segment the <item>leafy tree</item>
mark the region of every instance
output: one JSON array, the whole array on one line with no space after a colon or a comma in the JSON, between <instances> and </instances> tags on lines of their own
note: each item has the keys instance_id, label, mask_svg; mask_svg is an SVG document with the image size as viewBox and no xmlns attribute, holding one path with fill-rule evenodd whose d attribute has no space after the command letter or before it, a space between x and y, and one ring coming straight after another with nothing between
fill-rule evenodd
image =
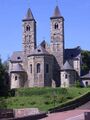
<instances>
[{"instance_id":1,"label":"leafy tree","mask_svg":"<svg viewBox=\"0 0 90 120\"><path fill-rule=\"evenodd\" d=\"M81 65L82 72L83 74L88 72L90 69L90 51L82 50L81 54L82 56L82 67Z\"/></svg>"},{"instance_id":2,"label":"leafy tree","mask_svg":"<svg viewBox=\"0 0 90 120\"><path fill-rule=\"evenodd\" d=\"M9 82L9 76L7 71L0 58L0 96L4 96L8 95L8 91L9 85L8 86Z\"/></svg>"}]
</instances>

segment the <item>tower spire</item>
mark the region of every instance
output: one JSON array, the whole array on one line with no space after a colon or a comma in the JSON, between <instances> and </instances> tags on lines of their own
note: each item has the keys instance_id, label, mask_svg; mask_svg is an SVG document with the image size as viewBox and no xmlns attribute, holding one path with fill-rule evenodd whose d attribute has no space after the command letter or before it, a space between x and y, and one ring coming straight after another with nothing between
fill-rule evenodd
<instances>
[{"instance_id":1,"label":"tower spire","mask_svg":"<svg viewBox=\"0 0 90 120\"><path fill-rule=\"evenodd\" d=\"M26 19L34 19L34 17L30 8L29 8L26 15Z\"/></svg>"},{"instance_id":2,"label":"tower spire","mask_svg":"<svg viewBox=\"0 0 90 120\"><path fill-rule=\"evenodd\" d=\"M61 15L58 5L55 7L55 8L54 12L53 17L60 17Z\"/></svg>"}]
</instances>

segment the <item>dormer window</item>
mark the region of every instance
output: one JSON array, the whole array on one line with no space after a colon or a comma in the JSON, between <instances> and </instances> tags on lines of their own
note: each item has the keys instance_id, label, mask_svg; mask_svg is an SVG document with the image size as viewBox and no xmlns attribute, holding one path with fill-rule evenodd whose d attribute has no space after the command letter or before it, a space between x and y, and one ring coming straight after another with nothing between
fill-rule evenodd
<instances>
[{"instance_id":1,"label":"dormer window","mask_svg":"<svg viewBox=\"0 0 90 120\"><path fill-rule=\"evenodd\" d=\"M40 48L39 50L38 48L38 52L41 52Z\"/></svg>"},{"instance_id":2,"label":"dormer window","mask_svg":"<svg viewBox=\"0 0 90 120\"><path fill-rule=\"evenodd\" d=\"M54 27L56 28L54 29L58 29L58 24L56 23Z\"/></svg>"},{"instance_id":3,"label":"dormer window","mask_svg":"<svg viewBox=\"0 0 90 120\"><path fill-rule=\"evenodd\" d=\"M18 60L22 59L20 58L22 57L17 57Z\"/></svg>"},{"instance_id":4,"label":"dormer window","mask_svg":"<svg viewBox=\"0 0 90 120\"><path fill-rule=\"evenodd\" d=\"M30 26L28 26L30 25L26 26L26 31L30 31Z\"/></svg>"}]
</instances>

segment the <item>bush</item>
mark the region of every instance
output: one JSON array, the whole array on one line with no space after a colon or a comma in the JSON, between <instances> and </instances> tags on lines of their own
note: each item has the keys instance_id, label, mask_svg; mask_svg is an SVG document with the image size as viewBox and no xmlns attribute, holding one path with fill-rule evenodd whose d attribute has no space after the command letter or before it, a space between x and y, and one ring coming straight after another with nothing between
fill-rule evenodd
<instances>
[{"instance_id":1,"label":"bush","mask_svg":"<svg viewBox=\"0 0 90 120\"><path fill-rule=\"evenodd\" d=\"M15 95L15 91L17 90L13 89L9 91L9 96L10 96L14 97Z\"/></svg>"},{"instance_id":2,"label":"bush","mask_svg":"<svg viewBox=\"0 0 90 120\"><path fill-rule=\"evenodd\" d=\"M49 105L51 103L49 101L45 101L44 104Z\"/></svg>"},{"instance_id":3,"label":"bush","mask_svg":"<svg viewBox=\"0 0 90 120\"><path fill-rule=\"evenodd\" d=\"M35 105L36 103L37 102L33 101L32 100L31 105Z\"/></svg>"},{"instance_id":4,"label":"bush","mask_svg":"<svg viewBox=\"0 0 90 120\"><path fill-rule=\"evenodd\" d=\"M77 80L74 86L76 87L80 87L81 88L82 87L80 82L81 81Z\"/></svg>"},{"instance_id":5,"label":"bush","mask_svg":"<svg viewBox=\"0 0 90 120\"><path fill-rule=\"evenodd\" d=\"M1 97L0 100L0 109L2 109L7 108L7 104L5 98Z\"/></svg>"}]
</instances>

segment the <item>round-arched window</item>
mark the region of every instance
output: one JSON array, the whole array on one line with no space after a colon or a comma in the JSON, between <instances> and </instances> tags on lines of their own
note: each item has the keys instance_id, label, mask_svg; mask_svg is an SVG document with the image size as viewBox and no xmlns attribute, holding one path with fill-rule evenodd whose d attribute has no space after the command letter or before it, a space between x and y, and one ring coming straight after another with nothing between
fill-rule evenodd
<instances>
[{"instance_id":1,"label":"round-arched window","mask_svg":"<svg viewBox=\"0 0 90 120\"><path fill-rule=\"evenodd\" d=\"M37 66L37 73L40 73L40 63L38 63Z\"/></svg>"},{"instance_id":2,"label":"round-arched window","mask_svg":"<svg viewBox=\"0 0 90 120\"><path fill-rule=\"evenodd\" d=\"M30 31L30 26L28 24L26 27L26 31Z\"/></svg>"},{"instance_id":3,"label":"round-arched window","mask_svg":"<svg viewBox=\"0 0 90 120\"><path fill-rule=\"evenodd\" d=\"M55 23L55 24L54 28L57 29L58 29L58 23Z\"/></svg>"}]
</instances>

